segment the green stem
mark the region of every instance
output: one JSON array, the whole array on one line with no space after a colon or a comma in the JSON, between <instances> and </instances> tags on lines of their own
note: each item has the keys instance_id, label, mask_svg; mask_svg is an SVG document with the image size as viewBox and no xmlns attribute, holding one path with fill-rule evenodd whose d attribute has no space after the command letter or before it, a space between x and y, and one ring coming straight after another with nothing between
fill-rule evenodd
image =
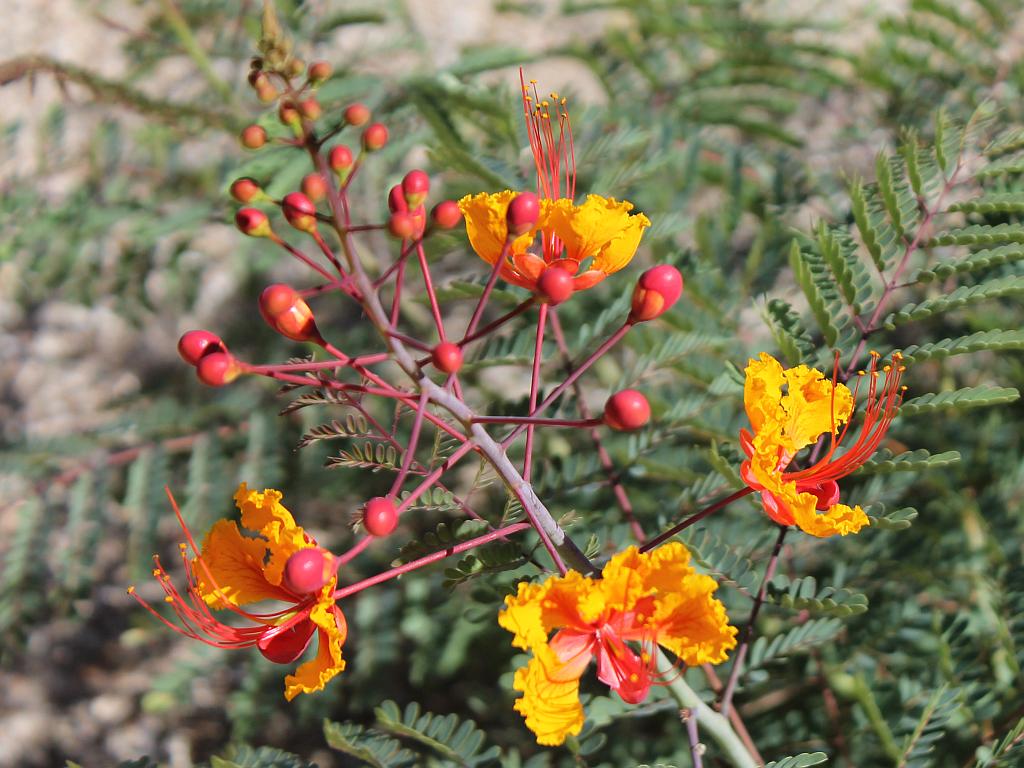
<instances>
[{"instance_id":1,"label":"green stem","mask_svg":"<svg viewBox=\"0 0 1024 768\"><path fill-rule=\"evenodd\" d=\"M216 73L209 58L196 39L186 19L173 0L160 0L164 16L168 24L189 56L214 90L218 92L221 97L231 102L235 101L235 95L225 82Z\"/></svg>"},{"instance_id":2,"label":"green stem","mask_svg":"<svg viewBox=\"0 0 1024 768\"><path fill-rule=\"evenodd\" d=\"M888 724L885 719L863 674L858 672L854 677L853 697L861 707L868 719L870 726L877 736L886 755L892 760L894 764L899 765L902 759L902 753Z\"/></svg>"},{"instance_id":3,"label":"green stem","mask_svg":"<svg viewBox=\"0 0 1024 768\"><path fill-rule=\"evenodd\" d=\"M758 763L749 753L727 719L707 705L689 685L660 648L657 652L657 669L672 680L667 686L670 693L680 706L696 711L701 731L710 735L723 751L726 758L734 768L757 768Z\"/></svg>"}]
</instances>

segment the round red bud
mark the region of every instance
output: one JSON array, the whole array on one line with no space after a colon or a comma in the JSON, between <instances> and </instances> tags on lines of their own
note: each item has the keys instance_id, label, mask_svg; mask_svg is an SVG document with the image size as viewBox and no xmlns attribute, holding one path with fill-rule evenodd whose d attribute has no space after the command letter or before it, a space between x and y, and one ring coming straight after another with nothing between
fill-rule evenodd
<instances>
[{"instance_id":1,"label":"round red bud","mask_svg":"<svg viewBox=\"0 0 1024 768\"><path fill-rule=\"evenodd\" d=\"M296 341L313 341L317 343L322 342L312 311L302 297L292 287L285 284L273 284L264 289L259 298L259 311L268 325L283 336Z\"/></svg>"},{"instance_id":2,"label":"round red bud","mask_svg":"<svg viewBox=\"0 0 1024 768\"><path fill-rule=\"evenodd\" d=\"M398 517L397 509L393 500L387 497L375 497L366 503L363 515L363 524L369 534L378 537L386 536L394 531L397 525Z\"/></svg>"},{"instance_id":3,"label":"round red bud","mask_svg":"<svg viewBox=\"0 0 1024 768\"><path fill-rule=\"evenodd\" d=\"M299 109L303 117L311 121L319 119L322 114L322 108L319 102L314 98L308 98L299 103Z\"/></svg>"},{"instance_id":4,"label":"round red bud","mask_svg":"<svg viewBox=\"0 0 1024 768\"><path fill-rule=\"evenodd\" d=\"M462 214L456 202L451 200L446 200L437 204L432 210L431 217L435 225L442 229L451 229L457 226L462 220Z\"/></svg>"},{"instance_id":5,"label":"round red bud","mask_svg":"<svg viewBox=\"0 0 1024 768\"><path fill-rule=\"evenodd\" d=\"M388 140L388 129L381 123L373 123L364 130L362 137L362 145L366 151L371 152L382 149L386 144Z\"/></svg>"},{"instance_id":6,"label":"round red bud","mask_svg":"<svg viewBox=\"0 0 1024 768\"><path fill-rule=\"evenodd\" d=\"M460 369L463 362L463 353L461 348L457 344L450 342L442 342L435 346L432 351L431 358L434 366L439 370L445 373L451 374L456 372Z\"/></svg>"},{"instance_id":7,"label":"round red bud","mask_svg":"<svg viewBox=\"0 0 1024 768\"><path fill-rule=\"evenodd\" d=\"M325 180L321 174L317 173L310 173L303 178L301 185L301 189L304 194L313 201L318 201L323 200L326 196L328 188Z\"/></svg>"},{"instance_id":8,"label":"round red bud","mask_svg":"<svg viewBox=\"0 0 1024 768\"><path fill-rule=\"evenodd\" d=\"M249 149L258 149L265 145L267 138L267 132L262 126L256 125L251 125L244 128L240 135L240 140L243 146Z\"/></svg>"},{"instance_id":9,"label":"round red bud","mask_svg":"<svg viewBox=\"0 0 1024 768\"><path fill-rule=\"evenodd\" d=\"M235 200L244 203L248 203L262 195L262 190L260 186L254 179L247 177L243 177L235 180L231 185L230 193Z\"/></svg>"},{"instance_id":10,"label":"round red bud","mask_svg":"<svg viewBox=\"0 0 1024 768\"><path fill-rule=\"evenodd\" d=\"M236 214L235 219L236 225L240 231L247 235L255 237L264 237L271 234L271 228L268 220L266 214L259 210L254 208L242 208Z\"/></svg>"},{"instance_id":11,"label":"round red bud","mask_svg":"<svg viewBox=\"0 0 1024 768\"><path fill-rule=\"evenodd\" d=\"M346 123L357 128L367 123L371 117L371 110L362 103L356 103L347 107L344 111L343 116Z\"/></svg>"},{"instance_id":12,"label":"round red bud","mask_svg":"<svg viewBox=\"0 0 1024 768\"><path fill-rule=\"evenodd\" d=\"M266 75L260 68L252 68L247 75L247 80L250 85L255 88L259 86L260 83L266 81Z\"/></svg>"},{"instance_id":13,"label":"round red bud","mask_svg":"<svg viewBox=\"0 0 1024 768\"><path fill-rule=\"evenodd\" d=\"M268 80L264 80L257 85L256 92L258 99L263 103L270 103L279 97L280 93Z\"/></svg>"},{"instance_id":14,"label":"round red bud","mask_svg":"<svg viewBox=\"0 0 1024 768\"><path fill-rule=\"evenodd\" d=\"M236 359L227 352L213 352L200 358L196 366L197 376L201 382L209 386L216 387L224 386L237 378L242 371Z\"/></svg>"},{"instance_id":15,"label":"round red bud","mask_svg":"<svg viewBox=\"0 0 1024 768\"><path fill-rule=\"evenodd\" d=\"M301 115L296 105L289 101L282 101L278 109L278 116L281 123L287 126L294 126L301 123Z\"/></svg>"},{"instance_id":16,"label":"round red bud","mask_svg":"<svg viewBox=\"0 0 1024 768\"><path fill-rule=\"evenodd\" d=\"M287 220L295 229L312 233L317 227L316 208L313 202L304 194L300 192L293 192L285 196L282 201L282 209Z\"/></svg>"},{"instance_id":17,"label":"round red bud","mask_svg":"<svg viewBox=\"0 0 1024 768\"><path fill-rule=\"evenodd\" d=\"M407 212L409 208L402 189L400 185L395 185L389 190L388 199L388 205L389 209L392 213Z\"/></svg>"},{"instance_id":18,"label":"round red bud","mask_svg":"<svg viewBox=\"0 0 1024 768\"><path fill-rule=\"evenodd\" d=\"M203 330L191 330L182 335L178 343L178 351L181 357L189 364L195 366L205 355L217 352L225 352L226 348L221 338L209 331Z\"/></svg>"},{"instance_id":19,"label":"round red bud","mask_svg":"<svg viewBox=\"0 0 1024 768\"><path fill-rule=\"evenodd\" d=\"M353 156L351 151L347 146L341 145L331 148L328 158L329 165L335 171L339 173L350 169L353 163Z\"/></svg>"},{"instance_id":20,"label":"round red bud","mask_svg":"<svg viewBox=\"0 0 1024 768\"><path fill-rule=\"evenodd\" d=\"M529 192L521 192L510 202L507 212L508 237L513 238L523 235L531 231L536 225L539 215L540 202L536 194Z\"/></svg>"},{"instance_id":21,"label":"round red bud","mask_svg":"<svg viewBox=\"0 0 1024 768\"><path fill-rule=\"evenodd\" d=\"M310 83L315 86L320 85L329 78L332 72L332 67L328 62L322 61L317 61L310 65L307 76Z\"/></svg>"},{"instance_id":22,"label":"round red bud","mask_svg":"<svg viewBox=\"0 0 1024 768\"><path fill-rule=\"evenodd\" d=\"M426 198L429 191L430 181L428 176L423 170L413 170L406 174L402 182L402 190L409 206L413 208L418 207Z\"/></svg>"},{"instance_id":23,"label":"round red bud","mask_svg":"<svg viewBox=\"0 0 1024 768\"><path fill-rule=\"evenodd\" d=\"M283 583L288 590L298 595L304 595L318 592L332 577L334 573L332 556L319 547L308 547L297 551L289 557L284 568Z\"/></svg>"},{"instance_id":24,"label":"round red bud","mask_svg":"<svg viewBox=\"0 0 1024 768\"><path fill-rule=\"evenodd\" d=\"M415 220L412 214L400 211L392 214L388 221L387 227L389 232L395 237L401 239L411 239L417 234L417 228Z\"/></svg>"},{"instance_id":25,"label":"round red bud","mask_svg":"<svg viewBox=\"0 0 1024 768\"><path fill-rule=\"evenodd\" d=\"M605 406L603 417L604 423L611 428L618 431L632 431L641 428L649 421L651 414L650 406L645 396L639 391L632 389L627 389L617 393L608 399Z\"/></svg>"},{"instance_id":26,"label":"round red bud","mask_svg":"<svg viewBox=\"0 0 1024 768\"><path fill-rule=\"evenodd\" d=\"M685 283L678 269L670 265L660 265L649 269L641 275L634 290L629 321L633 323L655 319L674 305L681 295Z\"/></svg>"},{"instance_id":27,"label":"round red bud","mask_svg":"<svg viewBox=\"0 0 1024 768\"><path fill-rule=\"evenodd\" d=\"M565 269L555 266L550 266L543 271L537 281L537 292L546 303L553 305L560 304L569 298L574 290L574 283L572 275Z\"/></svg>"}]
</instances>

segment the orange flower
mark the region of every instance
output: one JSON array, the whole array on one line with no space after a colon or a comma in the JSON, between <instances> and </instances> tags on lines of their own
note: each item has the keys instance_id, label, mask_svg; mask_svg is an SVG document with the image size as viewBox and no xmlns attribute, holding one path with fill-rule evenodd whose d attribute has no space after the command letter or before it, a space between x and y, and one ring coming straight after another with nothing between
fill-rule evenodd
<instances>
[{"instance_id":1,"label":"orange flower","mask_svg":"<svg viewBox=\"0 0 1024 768\"><path fill-rule=\"evenodd\" d=\"M315 630L319 636L318 655L285 679L285 696L289 701L299 694L322 690L327 682L346 667L341 652L347 633L346 620L332 598L337 580L332 557L296 524L290 512L279 503L283 494L270 488L261 493L250 491L243 482L234 497L241 514L241 525L251 533L243 533L233 520L219 520L206 535L201 553L172 498L172 504L188 543L179 545L189 585L184 597L173 584L156 556L154 573L166 594L165 600L180 619L180 626L162 617L130 587L129 592L164 624L184 635L221 648L242 648L256 646L264 656L275 663L290 664L301 656L310 644ZM253 613L240 606L268 600L289 603L288 607L269 613ZM226 609L249 622L243 626L229 625L217 619L210 609ZM304 569L303 582L289 576L298 566ZM196 555L190 559L187 554L189 546Z\"/></svg>"},{"instance_id":2,"label":"orange flower","mask_svg":"<svg viewBox=\"0 0 1024 768\"><path fill-rule=\"evenodd\" d=\"M803 365L784 370L781 364L765 352L747 364L744 394L745 407L754 433L741 429L741 444L749 459L742 464L741 475L750 488L760 492L766 513L779 525L796 525L806 532L819 537L855 533L870 522L861 507L839 504L838 480L855 471L874 454L896 414L905 388L899 385L904 368L899 352L893 354L893 364L883 366L884 382L879 387L878 354L872 351L870 370L861 372L854 392L839 382L826 380L823 373ZM855 442L839 455L838 450L848 431L861 379L869 379L863 425ZM831 436L827 452L805 470L786 471L798 451L817 442L826 432Z\"/></svg>"},{"instance_id":3,"label":"orange flower","mask_svg":"<svg viewBox=\"0 0 1024 768\"><path fill-rule=\"evenodd\" d=\"M471 246L479 256L492 265L502 258L501 277L510 283L533 290L542 272L550 266L560 267L573 276L573 290L580 290L591 287L630 262L650 221L642 214L630 215L633 204L592 194L580 205L574 204L576 177L573 138L565 99L552 92L549 100L539 98L534 81L528 86L522 81L522 96L527 130L537 172L540 207L537 222L530 231L508 243L507 211L517 193L507 190L495 194L483 193L468 195L459 201ZM552 112L557 120L557 128L553 127Z\"/></svg>"},{"instance_id":4,"label":"orange flower","mask_svg":"<svg viewBox=\"0 0 1024 768\"><path fill-rule=\"evenodd\" d=\"M710 576L697 574L689 564L689 550L676 541L645 554L632 547L613 557L603 569L601 579L592 579L574 571L547 579L543 584L520 583L517 595L506 597L506 609L499 614L500 625L514 634L513 645L533 652L529 665L516 671L513 687L525 695L514 703L540 744L553 746L580 732L585 718L579 698L579 680L591 660L596 659L598 678L631 704L644 700L652 684L665 684L656 669L656 645L662 645L686 664L720 663L735 645L736 629L729 625L723 604L712 596L718 585Z\"/></svg>"}]
</instances>

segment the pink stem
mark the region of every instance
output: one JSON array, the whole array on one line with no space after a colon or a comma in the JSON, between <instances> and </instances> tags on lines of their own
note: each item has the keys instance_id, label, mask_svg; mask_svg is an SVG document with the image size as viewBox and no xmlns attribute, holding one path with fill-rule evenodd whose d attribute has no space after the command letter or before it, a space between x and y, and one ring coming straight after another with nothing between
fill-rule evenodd
<instances>
[{"instance_id":1,"label":"pink stem","mask_svg":"<svg viewBox=\"0 0 1024 768\"><path fill-rule=\"evenodd\" d=\"M426 392L422 392L419 399L409 440L404 452L402 464L388 495L396 497L409 472L418 443L424 415L428 404L429 398Z\"/></svg>"},{"instance_id":2,"label":"pink stem","mask_svg":"<svg viewBox=\"0 0 1024 768\"><path fill-rule=\"evenodd\" d=\"M753 492L752 488L746 487L715 503L705 509L691 516L680 523L670 528L644 544L640 548L640 552L647 552L680 532L735 501Z\"/></svg>"},{"instance_id":3,"label":"pink stem","mask_svg":"<svg viewBox=\"0 0 1024 768\"><path fill-rule=\"evenodd\" d=\"M525 417L513 416L509 417L489 416L477 416L472 419L472 423L511 424L524 424L532 426L558 426L583 428L599 426L603 424L603 420L599 418L582 419L565 419Z\"/></svg>"},{"instance_id":4,"label":"pink stem","mask_svg":"<svg viewBox=\"0 0 1024 768\"><path fill-rule=\"evenodd\" d=\"M366 535L355 545L344 554L336 557L336 569L346 564L357 556L369 546L373 541L375 537L370 535Z\"/></svg>"},{"instance_id":5,"label":"pink stem","mask_svg":"<svg viewBox=\"0 0 1024 768\"><path fill-rule=\"evenodd\" d=\"M272 232L267 237L273 242L287 251L319 274L328 281L333 281L334 277L325 269L315 262L305 254L285 241L276 234Z\"/></svg>"},{"instance_id":6,"label":"pink stem","mask_svg":"<svg viewBox=\"0 0 1024 768\"><path fill-rule=\"evenodd\" d=\"M465 343L473 334L481 317L487 302L500 274L501 269L507 256L511 242L507 237L499 256L495 262L487 283L479 299L476 307L468 325L462 343Z\"/></svg>"},{"instance_id":7,"label":"pink stem","mask_svg":"<svg viewBox=\"0 0 1024 768\"><path fill-rule=\"evenodd\" d=\"M538 317L535 342L534 357L531 375L531 385L529 411L533 414L537 404L540 376L540 368L542 359L544 334L547 316L550 305L545 303L540 306ZM526 440L524 462L523 479L529 482L531 478L533 444L535 424L530 422L526 422Z\"/></svg>"},{"instance_id":8,"label":"pink stem","mask_svg":"<svg viewBox=\"0 0 1024 768\"><path fill-rule=\"evenodd\" d=\"M397 507L397 514L402 514L425 492L434 485L441 475L457 462L461 458L476 447L468 441L461 445L436 468L426 475L420 483Z\"/></svg>"},{"instance_id":9,"label":"pink stem","mask_svg":"<svg viewBox=\"0 0 1024 768\"><path fill-rule=\"evenodd\" d=\"M444 326L426 258L425 252L422 245L422 240L416 241L416 250L422 273L425 287L429 300L439 339L442 342L446 341Z\"/></svg>"},{"instance_id":10,"label":"pink stem","mask_svg":"<svg viewBox=\"0 0 1024 768\"><path fill-rule=\"evenodd\" d=\"M336 601L356 593L366 588L383 582L430 564L501 538L531 528L528 523L517 523L496 530L445 549L420 558L411 562L386 571L335 591L333 596Z\"/></svg>"},{"instance_id":11,"label":"pink stem","mask_svg":"<svg viewBox=\"0 0 1024 768\"><path fill-rule=\"evenodd\" d=\"M467 333L458 343L460 347L468 344L488 334L502 325L506 322L521 314L535 304L535 298L531 297L518 305L512 310L493 321L482 328L474 332L467 328Z\"/></svg>"}]
</instances>

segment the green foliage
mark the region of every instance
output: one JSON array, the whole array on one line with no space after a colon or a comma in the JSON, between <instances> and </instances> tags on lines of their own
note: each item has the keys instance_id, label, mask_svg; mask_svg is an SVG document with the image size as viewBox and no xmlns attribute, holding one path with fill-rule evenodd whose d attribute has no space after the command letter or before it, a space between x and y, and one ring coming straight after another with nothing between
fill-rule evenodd
<instances>
[{"instance_id":1,"label":"green foliage","mask_svg":"<svg viewBox=\"0 0 1024 768\"><path fill-rule=\"evenodd\" d=\"M820 752L815 752L813 753L803 753L783 758L766 764L764 768L805 768L809 766L819 765L828 762L827 754Z\"/></svg>"},{"instance_id":2,"label":"green foliage","mask_svg":"<svg viewBox=\"0 0 1024 768\"><path fill-rule=\"evenodd\" d=\"M818 588L817 580L812 576L793 579L777 575L769 584L766 600L785 608L817 614L844 618L866 612L868 608L868 600L866 596L847 589L839 589L829 586Z\"/></svg>"}]
</instances>

